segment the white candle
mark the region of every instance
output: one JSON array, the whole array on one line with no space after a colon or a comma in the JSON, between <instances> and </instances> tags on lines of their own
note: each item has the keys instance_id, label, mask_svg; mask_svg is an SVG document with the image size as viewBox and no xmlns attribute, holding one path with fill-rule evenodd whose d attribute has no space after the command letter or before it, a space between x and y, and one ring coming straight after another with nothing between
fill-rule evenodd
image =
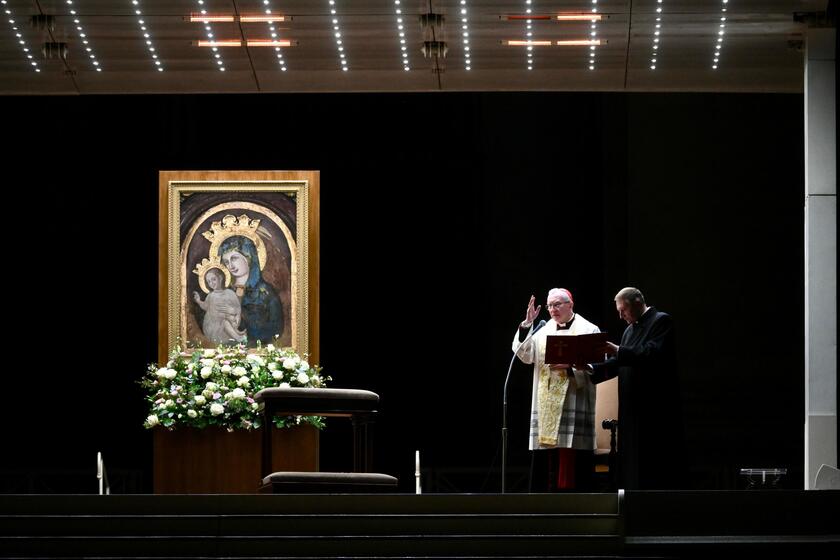
<instances>
[{"instance_id":1,"label":"white candle","mask_svg":"<svg viewBox=\"0 0 840 560\"><path fill-rule=\"evenodd\" d=\"M415 450L415 494L422 494L421 486L421 482L420 477L421 477L420 470L420 454L419 450Z\"/></svg>"}]
</instances>

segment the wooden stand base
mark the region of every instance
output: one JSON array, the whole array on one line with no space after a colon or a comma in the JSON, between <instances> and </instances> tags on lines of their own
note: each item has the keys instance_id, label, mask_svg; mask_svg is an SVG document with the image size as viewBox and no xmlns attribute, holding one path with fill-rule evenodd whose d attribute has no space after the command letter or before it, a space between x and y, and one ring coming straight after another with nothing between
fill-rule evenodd
<instances>
[{"instance_id":1,"label":"wooden stand base","mask_svg":"<svg viewBox=\"0 0 840 560\"><path fill-rule=\"evenodd\" d=\"M218 428L195 429L184 428L170 431L163 429L155 429L154 434L153 485L155 494L252 494L257 492L265 473L261 473L261 430L239 430L231 432ZM285 429L272 429L272 471L306 471L313 472L318 470L318 430L308 425Z\"/></svg>"}]
</instances>

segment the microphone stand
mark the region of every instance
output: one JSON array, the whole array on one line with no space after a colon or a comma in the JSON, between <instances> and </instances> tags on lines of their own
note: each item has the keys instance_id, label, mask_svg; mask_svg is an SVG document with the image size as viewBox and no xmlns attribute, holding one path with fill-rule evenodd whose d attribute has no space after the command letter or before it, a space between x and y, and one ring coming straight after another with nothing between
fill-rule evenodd
<instances>
[{"instance_id":1,"label":"microphone stand","mask_svg":"<svg viewBox=\"0 0 840 560\"><path fill-rule=\"evenodd\" d=\"M507 406L508 384L513 364L517 356L519 349L532 337L535 332L544 326L545 321L541 321L536 327L532 327L531 331L519 345L514 352L509 365L504 383L503 394L503 411L502 434L502 453L501 476L501 494L506 493L506 473L507 451Z\"/></svg>"}]
</instances>

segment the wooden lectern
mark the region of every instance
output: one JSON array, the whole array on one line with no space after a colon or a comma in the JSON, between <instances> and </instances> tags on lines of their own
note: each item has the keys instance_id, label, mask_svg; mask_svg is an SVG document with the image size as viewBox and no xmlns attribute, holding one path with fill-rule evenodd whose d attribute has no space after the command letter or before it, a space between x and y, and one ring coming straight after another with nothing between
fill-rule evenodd
<instances>
[{"instance_id":1,"label":"wooden lectern","mask_svg":"<svg viewBox=\"0 0 840 560\"><path fill-rule=\"evenodd\" d=\"M315 415L333 417L349 417L353 423L354 453L354 473L271 472L272 442L270 437L263 437L262 456L262 479L259 492L274 493L295 493L308 492L327 493L396 491L397 479L388 475L366 472L372 467L373 451L372 422L378 406L379 398L376 393L364 390L312 388L290 388L265 388L255 395L255 400L264 404L264 425L271 425L273 416Z\"/></svg>"}]
</instances>

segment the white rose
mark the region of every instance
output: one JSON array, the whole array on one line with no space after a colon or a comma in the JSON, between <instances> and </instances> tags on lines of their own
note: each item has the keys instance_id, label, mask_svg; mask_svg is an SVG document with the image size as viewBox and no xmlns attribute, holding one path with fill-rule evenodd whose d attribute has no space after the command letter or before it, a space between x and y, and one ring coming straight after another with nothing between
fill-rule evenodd
<instances>
[{"instance_id":1,"label":"white rose","mask_svg":"<svg viewBox=\"0 0 840 560\"><path fill-rule=\"evenodd\" d=\"M231 366L226 364L221 367L221 372L225 374L229 374L230 373L232 369Z\"/></svg>"},{"instance_id":2,"label":"white rose","mask_svg":"<svg viewBox=\"0 0 840 560\"><path fill-rule=\"evenodd\" d=\"M190 418L194 418L197 416L197 412L196 411L192 409L188 409L187 414Z\"/></svg>"},{"instance_id":3,"label":"white rose","mask_svg":"<svg viewBox=\"0 0 840 560\"><path fill-rule=\"evenodd\" d=\"M203 367L200 372L201 377L205 379L211 375L212 373L212 368L207 366Z\"/></svg>"},{"instance_id":4,"label":"white rose","mask_svg":"<svg viewBox=\"0 0 840 560\"><path fill-rule=\"evenodd\" d=\"M272 372L272 376L275 380L279 380L283 378L283 373L280 371L275 371L277 370L273 371Z\"/></svg>"},{"instance_id":5,"label":"white rose","mask_svg":"<svg viewBox=\"0 0 840 560\"><path fill-rule=\"evenodd\" d=\"M285 358L283 361L283 368L290 370L291 370L295 369L296 365L296 363L294 359L290 358Z\"/></svg>"},{"instance_id":6,"label":"white rose","mask_svg":"<svg viewBox=\"0 0 840 560\"><path fill-rule=\"evenodd\" d=\"M217 384L212 382L208 382L206 385L205 389L211 391L215 391L218 389L218 385Z\"/></svg>"},{"instance_id":7,"label":"white rose","mask_svg":"<svg viewBox=\"0 0 840 560\"><path fill-rule=\"evenodd\" d=\"M242 366L238 366L234 368L232 372L234 376L239 377L243 376L247 374L247 370L243 367Z\"/></svg>"},{"instance_id":8,"label":"white rose","mask_svg":"<svg viewBox=\"0 0 840 560\"><path fill-rule=\"evenodd\" d=\"M255 402L251 404L251 406L252 410L256 410L255 411L259 409L259 403Z\"/></svg>"},{"instance_id":9,"label":"white rose","mask_svg":"<svg viewBox=\"0 0 840 560\"><path fill-rule=\"evenodd\" d=\"M246 395L246 394L243 389L239 388L237 388L232 391L232 398L237 399L244 399Z\"/></svg>"},{"instance_id":10,"label":"white rose","mask_svg":"<svg viewBox=\"0 0 840 560\"><path fill-rule=\"evenodd\" d=\"M177 374L176 370L172 369L167 369L165 374L164 377L169 380L170 380L175 378Z\"/></svg>"},{"instance_id":11,"label":"white rose","mask_svg":"<svg viewBox=\"0 0 840 560\"><path fill-rule=\"evenodd\" d=\"M197 405L203 405L207 402L205 397L201 395L197 395L194 400Z\"/></svg>"},{"instance_id":12,"label":"white rose","mask_svg":"<svg viewBox=\"0 0 840 560\"><path fill-rule=\"evenodd\" d=\"M237 381L237 385L241 387L245 387L249 385L250 379L246 376L241 376Z\"/></svg>"},{"instance_id":13,"label":"white rose","mask_svg":"<svg viewBox=\"0 0 840 560\"><path fill-rule=\"evenodd\" d=\"M171 399L169 399L165 401L164 406L165 408L169 408L174 407L175 402Z\"/></svg>"},{"instance_id":14,"label":"white rose","mask_svg":"<svg viewBox=\"0 0 840 560\"><path fill-rule=\"evenodd\" d=\"M224 406L218 403L213 403L210 408L210 411L215 417L224 413Z\"/></svg>"},{"instance_id":15,"label":"white rose","mask_svg":"<svg viewBox=\"0 0 840 560\"><path fill-rule=\"evenodd\" d=\"M165 377L168 370L169 369L165 367L161 367L155 373L157 377Z\"/></svg>"},{"instance_id":16,"label":"white rose","mask_svg":"<svg viewBox=\"0 0 840 560\"><path fill-rule=\"evenodd\" d=\"M298 382L305 385L309 382L309 376L304 372L300 372L297 377Z\"/></svg>"},{"instance_id":17,"label":"white rose","mask_svg":"<svg viewBox=\"0 0 840 560\"><path fill-rule=\"evenodd\" d=\"M159 424L159 420L157 415L154 414L147 416L146 423L149 427L153 427Z\"/></svg>"},{"instance_id":18,"label":"white rose","mask_svg":"<svg viewBox=\"0 0 840 560\"><path fill-rule=\"evenodd\" d=\"M276 370L278 366L276 362L269 362L267 366L267 367L270 371L274 371Z\"/></svg>"},{"instance_id":19,"label":"white rose","mask_svg":"<svg viewBox=\"0 0 840 560\"><path fill-rule=\"evenodd\" d=\"M212 367L215 365L215 361L212 359L201 359L200 362L203 366L208 367Z\"/></svg>"},{"instance_id":20,"label":"white rose","mask_svg":"<svg viewBox=\"0 0 840 560\"><path fill-rule=\"evenodd\" d=\"M280 388L289 388L290 386L291 385L287 382L284 382L279 385Z\"/></svg>"},{"instance_id":21,"label":"white rose","mask_svg":"<svg viewBox=\"0 0 840 560\"><path fill-rule=\"evenodd\" d=\"M301 368L306 370L310 369L310 364L306 361L304 360L300 362L300 366Z\"/></svg>"},{"instance_id":22,"label":"white rose","mask_svg":"<svg viewBox=\"0 0 840 560\"><path fill-rule=\"evenodd\" d=\"M215 350L213 349L205 349L203 355L206 358L212 358L215 354Z\"/></svg>"},{"instance_id":23,"label":"white rose","mask_svg":"<svg viewBox=\"0 0 840 560\"><path fill-rule=\"evenodd\" d=\"M253 362L256 364L260 365L264 365L265 363L264 359L260 356L255 354L248 354L246 358L246 360Z\"/></svg>"}]
</instances>

